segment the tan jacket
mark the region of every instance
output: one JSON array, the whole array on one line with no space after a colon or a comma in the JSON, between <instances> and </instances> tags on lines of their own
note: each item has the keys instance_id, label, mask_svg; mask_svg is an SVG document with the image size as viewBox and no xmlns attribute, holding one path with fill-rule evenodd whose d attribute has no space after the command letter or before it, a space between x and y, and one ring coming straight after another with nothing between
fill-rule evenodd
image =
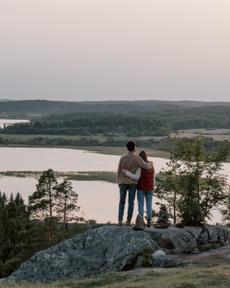
<instances>
[{"instance_id":1,"label":"tan jacket","mask_svg":"<svg viewBox=\"0 0 230 288\"><path fill-rule=\"evenodd\" d=\"M120 184L137 184L137 181L130 178L125 175L126 174L122 172L122 169L125 169L131 172L131 173L135 173L138 167L140 167L144 169L149 169L153 167L153 163L152 162L146 163L143 159L133 152L129 152L121 157L119 162L117 174L117 183Z\"/></svg>"}]
</instances>

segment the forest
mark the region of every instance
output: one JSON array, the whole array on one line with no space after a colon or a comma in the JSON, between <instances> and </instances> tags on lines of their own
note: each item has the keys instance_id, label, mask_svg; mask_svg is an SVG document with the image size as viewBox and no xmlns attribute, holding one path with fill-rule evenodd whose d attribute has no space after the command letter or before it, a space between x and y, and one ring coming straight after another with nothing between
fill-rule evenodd
<instances>
[{"instance_id":1,"label":"forest","mask_svg":"<svg viewBox=\"0 0 230 288\"><path fill-rule=\"evenodd\" d=\"M73 189L70 181L66 178L62 183L58 183L56 175L51 168L41 173L36 186L36 191L28 198L28 204L26 204L22 196L18 193L15 195L11 194L8 198L5 193L0 193L0 257L0 278L6 277L19 267L21 263L29 259L35 253L51 246L67 238L69 238L87 229L87 223L77 212L81 209L78 205L78 195Z\"/></svg>"},{"instance_id":2,"label":"forest","mask_svg":"<svg viewBox=\"0 0 230 288\"><path fill-rule=\"evenodd\" d=\"M0 145L69 146L83 147L96 146L123 147L126 141L131 138L137 141L137 145L160 151L171 152L177 139L170 137L173 132L190 129L205 129L209 130L218 129L230 129L230 107L229 103L223 103L214 102L210 103L189 101L174 102L164 101L118 101L90 102L63 102L53 101L36 100L32 101L18 101L0 102L0 109L1 117L22 117L22 119L30 119L30 123L17 124L0 129ZM204 140L206 149L211 153L217 149L227 147L230 151L230 146L229 141L215 141L211 136Z\"/></svg>"},{"instance_id":3,"label":"forest","mask_svg":"<svg viewBox=\"0 0 230 288\"><path fill-rule=\"evenodd\" d=\"M175 111L152 113L107 113L109 112L103 113L75 113L59 115L54 115L32 120L31 123L19 124L7 127L3 132L13 134L35 134L80 135L86 135L106 133L113 134L124 134L128 136L166 136L169 132L184 129L190 129L205 128L210 129L221 128L230 129L230 108L222 107L216 112L214 108L204 109L186 109L183 111Z\"/></svg>"}]
</instances>

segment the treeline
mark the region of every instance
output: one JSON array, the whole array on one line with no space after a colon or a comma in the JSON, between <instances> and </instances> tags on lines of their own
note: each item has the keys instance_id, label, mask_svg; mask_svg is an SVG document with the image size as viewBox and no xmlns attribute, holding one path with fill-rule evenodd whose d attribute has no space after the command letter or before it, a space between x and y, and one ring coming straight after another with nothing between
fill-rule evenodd
<instances>
[{"instance_id":1,"label":"treeline","mask_svg":"<svg viewBox=\"0 0 230 288\"><path fill-rule=\"evenodd\" d=\"M167 125L159 117L148 115L123 114L97 113L81 113L77 114L59 115L57 116L47 117L34 121L25 125L23 124L15 124L4 129L3 133L16 134L37 134L60 135L79 135L86 136L100 134L118 135L135 136L141 136L145 135L154 136L163 136L168 134Z\"/></svg>"},{"instance_id":2,"label":"treeline","mask_svg":"<svg viewBox=\"0 0 230 288\"><path fill-rule=\"evenodd\" d=\"M5 277L18 268L20 264L30 258L36 252L46 248L78 233L85 229L85 227L77 223L85 221L77 215L79 210L78 201L78 194L74 192L70 181L64 180L59 184L52 169L43 172L38 181L35 192L29 198L27 206L19 193L14 197L12 194L8 199L4 193L0 193L0 278Z\"/></svg>"},{"instance_id":3,"label":"treeline","mask_svg":"<svg viewBox=\"0 0 230 288\"><path fill-rule=\"evenodd\" d=\"M50 146L86 146L84 147L91 146L104 146L121 147L126 143L129 138L127 137L118 137L106 136L100 137L81 136L76 139L70 139L64 135L56 137L55 136L51 137L44 135L37 135L39 136L34 135L28 138L21 137L17 135L13 135L9 137L0 136L0 145L27 145ZM167 146L167 142L170 140L164 139L160 141L150 137L146 139L142 139L138 137L133 137L133 139L137 141L139 146L156 148L159 147Z\"/></svg>"},{"instance_id":4,"label":"treeline","mask_svg":"<svg viewBox=\"0 0 230 288\"><path fill-rule=\"evenodd\" d=\"M215 106L218 111L218 107L226 107L230 106L229 102L214 102L206 103L208 102L190 101L159 101L155 100L147 101L98 101L76 102L58 101L36 100L25 100L23 101L8 101L0 102L0 111L1 117L12 117L17 116L29 118L36 116L45 116L55 114L78 113L86 113L90 112L105 113L105 112L112 113L126 113L133 112L141 114L149 112L151 113L160 112L175 111L179 111L190 107L194 108L205 107L211 107Z\"/></svg>"},{"instance_id":5,"label":"treeline","mask_svg":"<svg viewBox=\"0 0 230 288\"><path fill-rule=\"evenodd\" d=\"M29 123L17 124L8 127L1 131L1 133L12 134L36 134L59 135L78 135L85 136L101 134L111 136L124 135L128 137L153 136L167 136L171 132L186 129L197 129L201 128L212 129L217 129L221 128L230 129L230 107L221 106L219 107L209 107L187 108L183 107L178 110L176 109L162 110L151 113L145 111L136 113L131 112L121 113L76 113L60 115L55 115L33 120Z\"/></svg>"},{"instance_id":6,"label":"treeline","mask_svg":"<svg viewBox=\"0 0 230 288\"><path fill-rule=\"evenodd\" d=\"M15 270L13 269L18 266L22 262L26 259L28 249L30 249L31 243L31 228L29 214L26 206L21 196L18 193L15 198L11 194L10 199L7 199L6 195L0 193L0 253L0 278L4 277Z\"/></svg>"},{"instance_id":7,"label":"treeline","mask_svg":"<svg viewBox=\"0 0 230 288\"><path fill-rule=\"evenodd\" d=\"M0 136L0 145L6 146L9 145L37 146L42 147L52 146L61 147L97 147L95 146L101 147L105 146L114 147L123 147L124 145L129 139L128 137L122 137L124 138L110 136L106 137L104 135L103 139L98 139L91 137L86 136L82 136L77 139L70 139L64 136L55 137L42 136L31 136L31 138L27 139L23 137L13 135L9 138L5 138L4 136ZM173 138L169 137L165 137L159 140L152 137L142 138L136 137L132 137L137 143L139 147L143 147L148 148L159 151L167 152L169 153L173 151L178 142L189 142L192 140L186 138L182 139ZM204 149L211 154L215 153L217 150L221 150L226 149L230 151L230 141L218 141L211 138L203 138L204 145Z\"/></svg>"}]
</instances>

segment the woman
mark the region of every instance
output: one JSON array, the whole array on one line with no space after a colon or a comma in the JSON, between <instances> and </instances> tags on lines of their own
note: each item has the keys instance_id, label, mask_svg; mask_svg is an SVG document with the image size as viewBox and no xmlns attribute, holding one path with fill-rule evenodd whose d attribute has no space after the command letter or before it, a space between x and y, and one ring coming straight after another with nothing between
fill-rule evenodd
<instances>
[{"instance_id":1,"label":"woman","mask_svg":"<svg viewBox=\"0 0 230 288\"><path fill-rule=\"evenodd\" d=\"M123 171L127 177L128 177L134 180L138 181L137 187L138 209L138 213L142 218L143 220L144 216L144 198L146 199L147 217L147 227L151 227L152 211L152 200L155 181L155 175L154 168L147 170L144 169L139 167L134 175L133 173L132 173L125 169ZM145 151L140 151L139 155L144 161L148 163L148 159L147 154Z\"/></svg>"}]
</instances>

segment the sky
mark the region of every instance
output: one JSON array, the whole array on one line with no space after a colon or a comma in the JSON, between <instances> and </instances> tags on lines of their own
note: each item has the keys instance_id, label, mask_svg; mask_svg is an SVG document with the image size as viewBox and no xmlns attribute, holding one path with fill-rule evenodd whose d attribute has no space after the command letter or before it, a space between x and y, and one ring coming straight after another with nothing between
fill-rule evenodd
<instances>
[{"instance_id":1,"label":"sky","mask_svg":"<svg viewBox=\"0 0 230 288\"><path fill-rule=\"evenodd\" d=\"M230 0L19 0L0 0L0 99L42 99L75 101L88 100L186 100L219 101L230 101Z\"/></svg>"}]
</instances>

